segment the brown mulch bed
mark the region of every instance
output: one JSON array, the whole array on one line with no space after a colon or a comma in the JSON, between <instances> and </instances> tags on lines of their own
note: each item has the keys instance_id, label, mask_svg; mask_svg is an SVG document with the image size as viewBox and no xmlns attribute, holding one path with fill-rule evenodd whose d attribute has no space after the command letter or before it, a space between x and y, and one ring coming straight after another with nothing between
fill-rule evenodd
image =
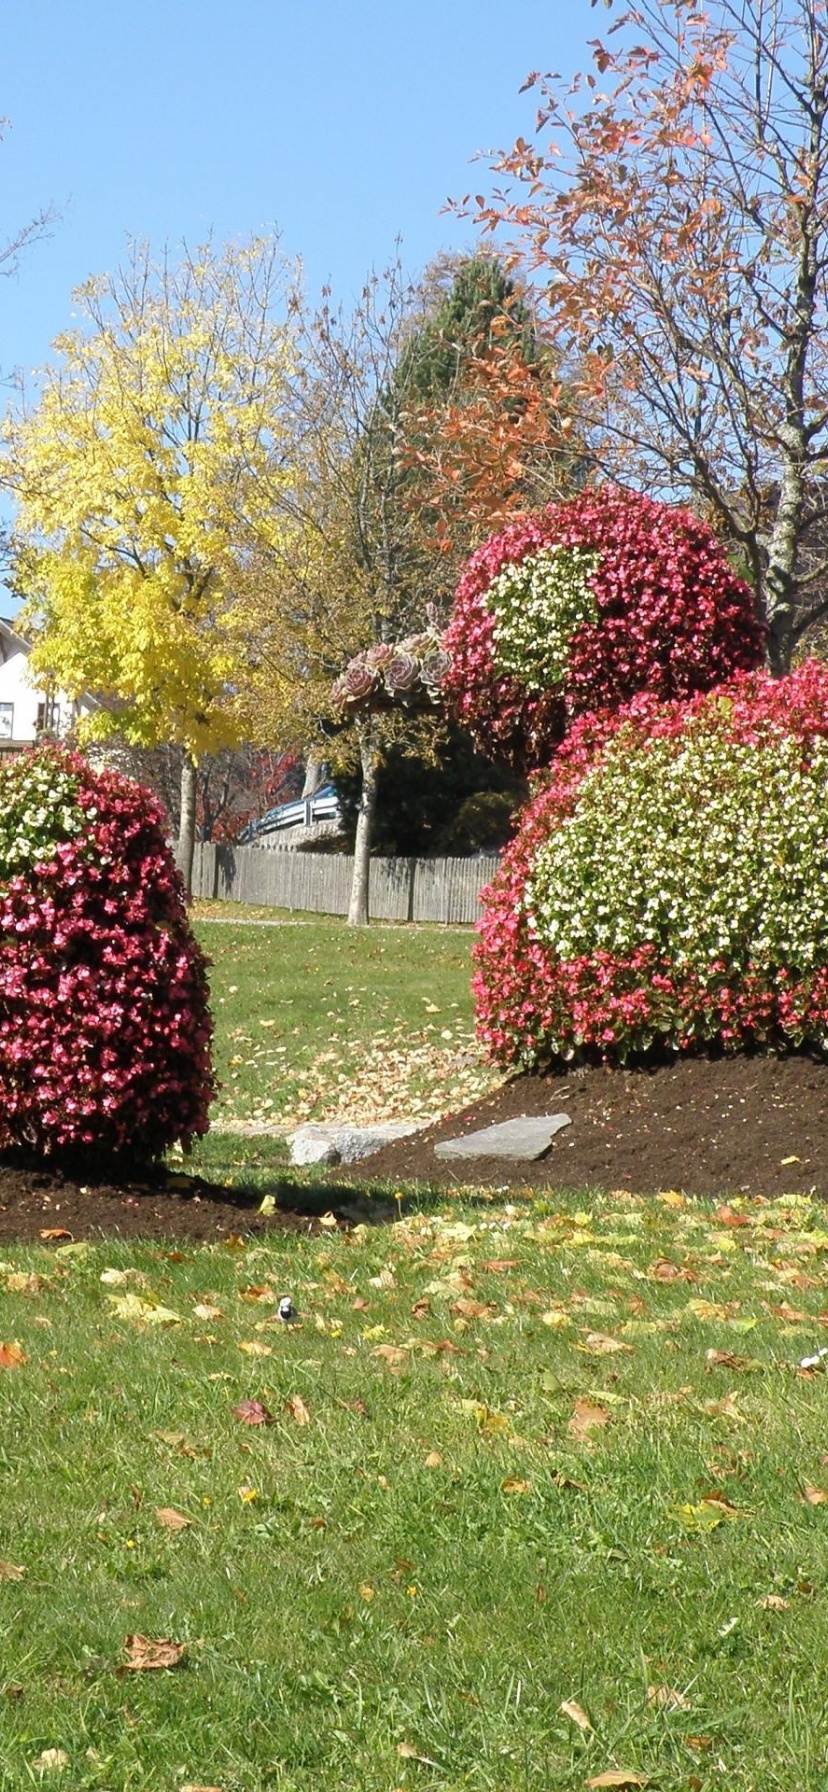
<instances>
[{"instance_id":1,"label":"brown mulch bed","mask_svg":"<svg viewBox=\"0 0 828 1792\"><path fill-rule=\"evenodd\" d=\"M552 1075L517 1076L483 1101L417 1135L388 1146L369 1160L371 1176L403 1180L417 1179L448 1187L470 1185L535 1189L624 1188L646 1194L671 1189L697 1195L811 1193L828 1198L828 1063L809 1055L755 1055L697 1057L639 1069L593 1067ZM555 1138L545 1159L519 1165L496 1158L437 1159L434 1142L517 1116L568 1113L573 1125Z\"/></svg>"},{"instance_id":2,"label":"brown mulch bed","mask_svg":"<svg viewBox=\"0 0 828 1792\"><path fill-rule=\"evenodd\" d=\"M215 1185L195 1177L161 1174L149 1180L48 1167L0 1154L0 1250L15 1241L62 1243L87 1239L144 1239L196 1244L240 1237L317 1232L323 1217L332 1213L340 1227L397 1217L394 1199L360 1198L366 1183L416 1181L450 1189L467 1186L543 1192L623 1188L646 1194L670 1189L707 1196L804 1194L828 1199L828 1064L809 1055L698 1057L653 1067L626 1070L594 1067L559 1074L517 1076L476 1105L386 1148L356 1166L323 1172L312 1186L290 1181L289 1171L274 1190L278 1208L272 1216L258 1213L262 1194ZM437 1159L434 1142L515 1116L563 1112L571 1116L572 1126L556 1137L545 1159L524 1165L497 1158Z\"/></svg>"},{"instance_id":3,"label":"brown mulch bed","mask_svg":"<svg viewBox=\"0 0 828 1792\"><path fill-rule=\"evenodd\" d=\"M333 1213L342 1228L367 1218L380 1223L386 1216L383 1204L360 1203L355 1190L287 1185L277 1191L278 1210L270 1216L258 1212L262 1194L214 1185L197 1177L161 1175L141 1180L122 1175L63 1170L30 1165L9 1154L0 1155L0 1252L14 1242L38 1242L53 1246L86 1240L144 1239L197 1245L253 1235L320 1232L322 1216Z\"/></svg>"}]
</instances>

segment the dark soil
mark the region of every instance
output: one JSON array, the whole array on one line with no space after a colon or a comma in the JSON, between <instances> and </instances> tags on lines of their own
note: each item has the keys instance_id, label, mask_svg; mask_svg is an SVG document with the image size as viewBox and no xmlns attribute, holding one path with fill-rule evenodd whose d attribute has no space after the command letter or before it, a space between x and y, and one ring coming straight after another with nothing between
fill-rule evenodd
<instances>
[{"instance_id":1,"label":"dark soil","mask_svg":"<svg viewBox=\"0 0 828 1792\"><path fill-rule=\"evenodd\" d=\"M126 1174L34 1167L8 1153L0 1156L0 1251L13 1242L39 1242L55 1246L86 1240L141 1238L185 1243L220 1242L232 1237L291 1232L308 1234L319 1231L322 1216L334 1213L338 1225L345 1228L367 1218L377 1223L392 1215L393 1205L361 1202L355 1188L305 1187L288 1183L275 1191L278 1205L274 1215L259 1214L262 1193L217 1186L192 1175L130 1177Z\"/></svg>"},{"instance_id":2,"label":"dark soil","mask_svg":"<svg viewBox=\"0 0 828 1792\"><path fill-rule=\"evenodd\" d=\"M700 1196L806 1194L828 1199L828 1064L807 1055L756 1055L690 1058L655 1067L626 1070L595 1067L553 1075L518 1075L489 1097L445 1121L389 1146L353 1168L324 1172L313 1186L280 1179L275 1214L259 1214L261 1193L221 1187L194 1177L161 1173L150 1179L34 1164L8 1154L0 1155L0 1248L14 1241L61 1243L106 1238L140 1238L198 1244L238 1236L318 1232L323 1215L334 1214L339 1227L397 1217L394 1199L365 1199L360 1193L368 1183L417 1181L449 1189L470 1186L551 1191L624 1188L644 1194L673 1189ZM434 1143L511 1117L564 1111L571 1117L571 1127L556 1137L544 1159L524 1165L496 1158L438 1159Z\"/></svg>"},{"instance_id":3,"label":"dark soil","mask_svg":"<svg viewBox=\"0 0 828 1792\"><path fill-rule=\"evenodd\" d=\"M538 1189L624 1188L647 1194L671 1189L697 1195L809 1193L828 1198L828 1064L810 1055L685 1058L655 1067L626 1070L597 1066L553 1075L518 1075L486 1100L419 1134L389 1146L369 1160L372 1177L421 1180L445 1186L471 1185ZM519 1115L538 1115L565 1111L573 1125L556 1137L543 1160L519 1165L496 1158L439 1159L433 1154L435 1142Z\"/></svg>"}]
</instances>

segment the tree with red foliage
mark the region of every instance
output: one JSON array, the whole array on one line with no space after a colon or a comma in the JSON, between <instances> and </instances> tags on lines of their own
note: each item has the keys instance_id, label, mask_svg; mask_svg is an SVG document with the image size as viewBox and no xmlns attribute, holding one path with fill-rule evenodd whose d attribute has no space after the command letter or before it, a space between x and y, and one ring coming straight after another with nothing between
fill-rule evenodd
<instances>
[{"instance_id":1,"label":"tree with red foliage","mask_svg":"<svg viewBox=\"0 0 828 1792\"><path fill-rule=\"evenodd\" d=\"M680 0L636 0L610 27L615 43L593 42L593 71L567 89L556 76L533 73L526 83L539 97L535 136L493 159L498 188L473 202L484 229L504 233L542 288L547 338L571 370L573 392L592 419L591 451L603 471L664 495L688 494L740 548L767 624L769 665L776 675L787 669L797 638L828 609L826 535L813 527L828 504L828 19L825 0L711 0L703 7ZM821 544L821 552L802 555L803 535Z\"/></svg>"}]
</instances>

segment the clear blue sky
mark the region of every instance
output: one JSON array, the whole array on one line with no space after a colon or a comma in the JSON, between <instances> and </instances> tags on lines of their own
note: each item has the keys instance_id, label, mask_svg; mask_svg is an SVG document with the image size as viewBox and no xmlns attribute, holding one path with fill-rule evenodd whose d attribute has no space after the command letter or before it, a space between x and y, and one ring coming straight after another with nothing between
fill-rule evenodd
<instances>
[{"instance_id":1,"label":"clear blue sky","mask_svg":"<svg viewBox=\"0 0 828 1792\"><path fill-rule=\"evenodd\" d=\"M479 186L485 175L471 164L476 151L506 145L533 127L533 96L518 96L521 82L532 67L571 73L588 62L587 40L606 27L606 15L583 0L416 0L145 0L139 7L89 0L4 0L0 109L12 122L0 149L0 235L5 238L49 200L63 213L51 240L28 250L15 280L0 280L0 371L31 370L48 359L50 341L71 322L71 290L90 274L118 266L128 233L160 245L199 241L210 226L220 241L278 225L286 253L303 258L311 291L330 279L337 297L349 299L371 267L384 265L399 234L407 271L415 274L437 251L470 243L471 228L440 214L446 199Z\"/></svg>"}]
</instances>

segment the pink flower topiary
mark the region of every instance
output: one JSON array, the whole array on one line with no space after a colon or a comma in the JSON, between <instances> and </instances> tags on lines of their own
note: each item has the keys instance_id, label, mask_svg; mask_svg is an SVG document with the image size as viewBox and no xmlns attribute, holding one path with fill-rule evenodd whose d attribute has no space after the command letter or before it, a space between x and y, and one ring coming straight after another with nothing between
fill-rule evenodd
<instances>
[{"instance_id":1,"label":"pink flower topiary","mask_svg":"<svg viewBox=\"0 0 828 1792\"><path fill-rule=\"evenodd\" d=\"M148 792L118 774L93 770L81 757L50 746L20 756L0 772L0 1145L29 1147L43 1153L74 1149L152 1159L178 1139L185 1144L208 1129L207 1109L214 1090L210 1059L211 1023L205 961L188 924L182 885L165 838L163 811Z\"/></svg>"},{"instance_id":2,"label":"pink flower topiary","mask_svg":"<svg viewBox=\"0 0 828 1792\"><path fill-rule=\"evenodd\" d=\"M529 772L545 765L575 717L591 710L616 709L644 690L663 700L692 696L761 663L764 635L748 585L736 576L716 535L690 511L612 487L587 492L514 523L474 552L460 579L444 644L453 662L442 683L445 701L485 753Z\"/></svg>"},{"instance_id":3,"label":"pink flower topiary","mask_svg":"<svg viewBox=\"0 0 828 1792\"><path fill-rule=\"evenodd\" d=\"M578 1054L618 1061L657 1047L680 1051L711 1042L730 1050L758 1043L828 1047L828 668L812 661L780 681L758 673L741 675L715 692L663 706L647 694L616 715L588 716L575 723L485 896L474 978L479 1033L496 1060L526 1066L568 1060Z\"/></svg>"}]
</instances>

